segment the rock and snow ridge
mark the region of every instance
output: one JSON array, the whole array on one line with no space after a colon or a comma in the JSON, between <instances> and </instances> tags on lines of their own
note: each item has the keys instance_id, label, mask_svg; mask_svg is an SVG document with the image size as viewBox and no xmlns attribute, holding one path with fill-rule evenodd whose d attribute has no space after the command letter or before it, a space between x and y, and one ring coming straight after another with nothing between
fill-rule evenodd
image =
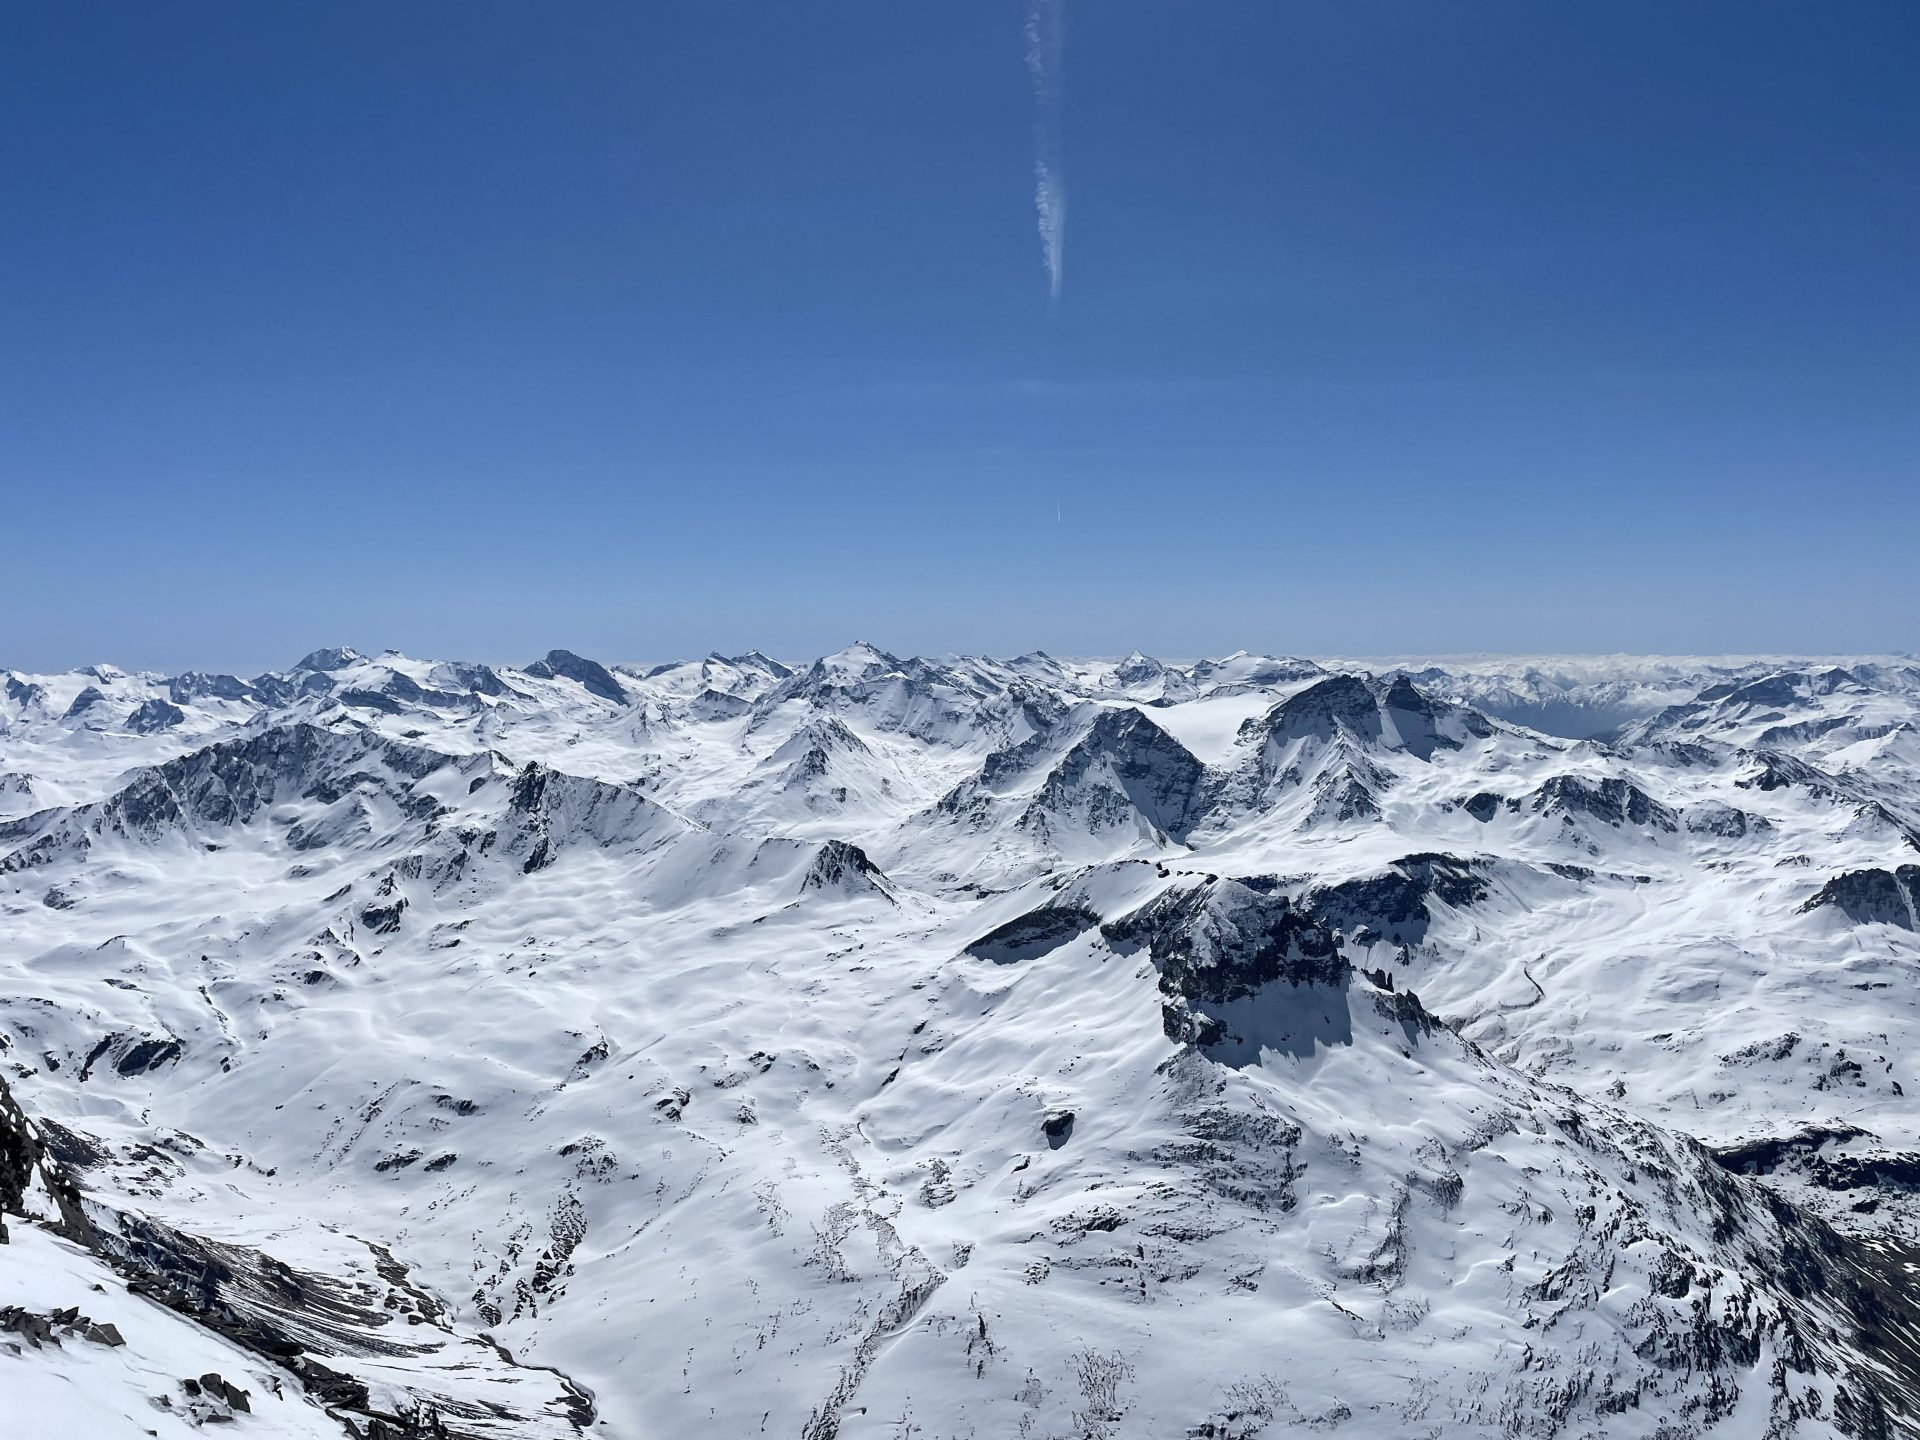
<instances>
[{"instance_id":1,"label":"rock and snow ridge","mask_svg":"<svg viewBox=\"0 0 1920 1440\"><path fill-rule=\"evenodd\" d=\"M809 663L746 655L631 667L557 650L518 668L326 647L267 675L4 674L0 716L0 1373L42 1433L174 1433L212 1422L296 1436L970 1436L1904 1436L1920 1426L1920 1327L1913 1319L1920 1180L1920 665L1903 657L1321 661L901 657L864 643Z\"/></svg>"}]
</instances>

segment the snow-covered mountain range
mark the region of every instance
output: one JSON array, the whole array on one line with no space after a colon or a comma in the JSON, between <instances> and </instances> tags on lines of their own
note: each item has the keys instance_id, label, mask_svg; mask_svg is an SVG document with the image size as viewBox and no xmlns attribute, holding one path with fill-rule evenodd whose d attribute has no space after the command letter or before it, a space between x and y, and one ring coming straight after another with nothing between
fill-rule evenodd
<instances>
[{"instance_id":1,"label":"snow-covered mountain range","mask_svg":"<svg viewBox=\"0 0 1920 1440\"><path fill-rule=\"evenodd\" d=\"M47 1436L174 1435L217 1422L276 1436L1158 1440L1292 1435L1878 1437L1920 1434L1920 661L1858 656L1117 660L900 658L863 643L806 664L752 654L638 668L557 651L518 668L329 649L268 675L0 672L0 1393Z\"/></svg>"}]
</instances>

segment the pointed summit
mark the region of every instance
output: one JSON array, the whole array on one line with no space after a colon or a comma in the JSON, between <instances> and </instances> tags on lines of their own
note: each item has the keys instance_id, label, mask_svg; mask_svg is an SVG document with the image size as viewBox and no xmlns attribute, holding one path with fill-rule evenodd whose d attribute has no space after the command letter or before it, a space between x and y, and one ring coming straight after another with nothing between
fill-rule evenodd
<instances>
[{"instance_id":1,"label":"pointed summit","mask_svg":"<svg viewBox=\"0 0 1920 1440\"><path fill-rule=\"evenodd\" d=\"M837 683L851 683L875 678L901 670L903 661L867 641L857 641L852 645L817 660L811 670L817 677Z\"/></svg>"},{"instance_id":2,"label":"pointed summit","mask_svg":"<svg viewBox=\"0 0 1920 1440\"><path fill-rule=\"evenodd\" d=\"M363 661L366 657L350 647L331 647L314 650L302 658L293 668L295 672L332 672L348 668Z\"/></svg>"}]
</instances>

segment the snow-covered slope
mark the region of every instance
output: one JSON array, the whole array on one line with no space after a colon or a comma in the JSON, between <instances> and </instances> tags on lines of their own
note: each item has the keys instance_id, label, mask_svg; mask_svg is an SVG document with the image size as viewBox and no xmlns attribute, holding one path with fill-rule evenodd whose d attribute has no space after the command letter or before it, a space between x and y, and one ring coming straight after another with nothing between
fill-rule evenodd
<instances>
[{"instance_id":1,"label":"snow-covered slope","mask_svg":"<svg viewBox=\"0 0 1920 1440\"><path fill-rule=\"evenodd\" d=\"M1891 1436L1920 1424L1920 1329L1913 1311L1920 1186L1920 667L1899 657L1416 661L901 658L862 643L810 663L746 656L630 667L556 650L519 668L325 648L266 676L6 675L0 717L0 1182L14 1243L0 1252L0 1316L77 1310L125 1339L0 1347L0 1370L57 1433L135 1433L219 1418L269 1434L1222 1437L1328 1430L1359 1436Z\"/></svg>"}]
</instances>

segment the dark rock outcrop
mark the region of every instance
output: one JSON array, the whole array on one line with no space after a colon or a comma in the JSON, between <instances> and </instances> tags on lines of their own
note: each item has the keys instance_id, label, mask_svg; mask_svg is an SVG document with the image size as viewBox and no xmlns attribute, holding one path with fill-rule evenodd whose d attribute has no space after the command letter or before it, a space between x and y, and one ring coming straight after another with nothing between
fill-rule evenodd
<instances>
[{"instance_id":1,"label":"dark rock outcrop","mask_svg":"<svg viewBox=\"0 0 1920 1440\"><path fill-rule=\"evenodd\" d=\"M1332 930L1282 893L1265 893L1233 879L1219 879L1165 893L1131 914L1102 926L1103 937L1122 954L1145 948L1159 973L1164 1029L1168 1039L1195 1046L1230 1063L1253 1063L1265 1048L1302 1055L1318 1044L1346 1043L1352 1036L1346 993L1353 973Z\"/></svg>"},{"instance_id":2,"label":"dark rock outcrop","mask_svg":"<svg viewBox=\"0 0 1920 1440\"><path fill-rule=\"evenodd\" d=\"M1270 749L1306 740L1328 743L1345 738L1365 748L1377 747L1406 752L1428 761L1438 750L1460 750L1465 738L1484 738L1495 732L1491 722L1474 710L1434 701L1402 674L1386 682L1347 674L1329 676L1289 697L1262 716L1243 724L1241 739L1264 738Z\"/></svg>"},{"instance_id":3,"label":"dark rock outcrop","mask_svg":"<svg viewBox=\"0 0 1920 1440\"><path fill-rule=\"evenodd\" d=\"M332 806L363 787L385 794L412 817L430 820L439 807L430 796L412 794L412 783L455 761L442 753L394 742L364 730L337 731L305 723L267 729L220 743L139 772L117 793L101 802L71 810L46 811L0 825L0 871L48 862L71 848L84 849L103 834L150 840L171 828L214 829L248 824L270 806L299 798ZM298 848L314 830L302 824L289 830L287 840Z\"/></svg>"},{"instance_id":4,"label":"dark rock outcrop","mask_svg":"<svg viewBox=\"0 0 1920 1440\"><path fill-rule=\"evenodd\" d=\"M184 712L173 704L155 697L145 701L131 713L125 723L125 727L128 731L139 734L153 734L177 727L185 720Z\"/></svg>"},{"instance_id":5,"label":"dark rock outcrop","mask_svg":"<svg viewBox=\"0 0 1920 1440\"><path fill-rule=\"evenodd\" d=\"M174 704L183 704L202 699L212 699L226 701L244 701L254 697L253 686L233 675L201 672L185 672L168 680L168 697Z\"/></svg>"},{"instance_id":6,"label":"dark rock outcrop","mask_svg":"<svg viewBox=\"0 0 1920 1440\"><path fill-rule=\"evenodd\" d=\"M1318 888L1303 898L1302 907L1332 931L1360 939L1383 938L1402 945L1419 944L1433 918L1429 903L1434 900L1453 908L1467 908L1488 894L1488 862L1463 859L1445 854L1425 853L1402 857L1380 874Z\"/></svg>"},{"instance_id":7,"label":"dark rock outcrop","mask_svg":"<svg viewBox=\"0 0 1920 1440\"><path fill-rule=\"evenodd\" d=\"M1091 781L1105 794L1112 794L1111 784L1125 804L1170 838L1183 839L1204 812L1205 767L1182 744L1135 708L1104 710L1048 776L1035 806L1053 813L1069 809Z\"/></svg>"},{"instance_id":8,"label":"dark rock outcrop","mask_svg":"<svg viewBox=\"0 0 1920 1440\"><path fill-rule=\"evenodd\" d=\"M1067 904L1036 909L996 927L965 948L967 954L999 964L1013 964L1038 958L1100 925L1100 916L1082 906Z\"/></svg>"},{"instance_id":9,"label":"dark rock outcrop","mask_svg":"<svg viewBox=\"0 0 1920 1440\"><path fill-rule=\"evenodd\" d=\"M1803 914L1831 906L1855 924L1886 923L1907 930L1920 930L1920 865L1903 865L1892 870L1873 868L1847 872L1828 880L1800 909Z\"/></svg>"},{"instance_id":10,"label":"dark rock outcrop","mask_svg":"<svg viewBox=\"0 0 1920 1440\"><path fill-rule=\"evenodd\" d=\"M1771 822L1756 814L1716 802L1704 802L1687 809L1684 814L1685 829L1691 833L1725 839L1737 839L1773 829Z\"/></svg>"},{"instance_id":11,"label":"dark rock outcrop","mask_svg":"<svg viewBox=\"0 0 1920 1440\"><path fill-rule=\"evenodd\" d=\"M1502 803L1502 797L1495 793L1483 791L1477 793L1461 802L1461 808L1477 821L1488 824L1497 813Z\"/></svg>"},{"instance_id":12,"label":"dark rock outcrop","mask_svg":"<svg viewBox=\"0 0 1920 1440\"><path fill-rule=\"evenodd\" d=\"M8 673L3 691L7 698L24 709L33 708L44 708L46 700L46 689L36 682L26 682L16 675Z\"/></svg>"},{"instance_id":13,"label":"dark rock outcrop","mask_svg":"<svg viewBox=\"0 0 1920 1440\"><path fill-rule=\"evenodd\" d=\"M302 658L293 668L295 672L333 672L348 668L363 661L366 657L349 647L328 647L313 651Z\"/></svg>"},{"instance_id":14,"label":"dark rock outcrop","mask_svg":"<svg viewBox=\"0 0 1920 1440\"><path fill-rule=\"evenodd\" d=\"M883 873L858 846L845 841L831 840L821 845L802 879L802 891L835 891L850 893L886 892Z\"/></svg>"},{"instance_id":15,"label":"dark rock outcrop","mask_svg":"<svg viewBox=\"0 0 1920 1440\"><path fill-rule=\"evenodd\" d=\"M1380 731L1379 709L1372 691L1362 677L1344 674L1331 676L1296 693L1270 710L1262 720L1249 721L1246 725L1264 729L1269 739L1281 743L1302 738L1332 740L1342 727L1365 738L1378 738Z\"/></svg>"},{"instance_id":16,"label":"dark rock outcrop","mask_svg":"<svg viewBox=\"0 0 1920 1440\"><path fill-rule=\"evenodd\" d=\"M65 721L84 720L95 708L104 704L106 700L104 693L95 686L87 686L76 696L62 716Z\"/></svg>"},{"instance_id":17,"label":"dark rock outcrop","mask_svg":"<svg viewBox=\"0 0 1920 1440\"><path fill-rule=\"evenodd\" d=\"M628 694L611 673L600 664L563 649L553 649L542 659L525 667L525 673L540 678L574 680L594 695L618 704L628 704Z\"/></svg>"},{"instance_id":18,"label":"dark rock outcrop","mask_svg":"<svg viewBox=\"0 0 1920 1440\"><path fill-rule=\"evenodd\" d=\"M56 1157L43 1132L21 1109L5 1080L0 1077L0 1244L7 1241L6 1215L26 1216L29 1212L27 1194L37 1186L53 1204L57 1229L69 1238L85 1244L92 1239L92 1229L84 1213L80 1192L66 1166Z\"/></svg>"},{"instance_id":19,"label":"dark rock outcrop","mask_svg":"<svg viewBox=\"0 0 1920 1440\"><path fill-rule=\"evenodd\" d=\"M1542 784L1527 800L1528 808L1538 814L1593 818L1616 828L1629 825L1640 829L1671 833L1680 829L1678 816L1629 781L1613 776L1595 782L1575 776L1556 776Z\"/></svg>"},{"instance_id":20,"label":"dark rock outcrop","mask_svg":"<svg viewBox=\"0 0 1920 1440\"><path fill-rule=\"evenodd\" d=\"M1742 1175L1769 1176L1786 1172L1819 1187L1837 1192L1864 1189L1906 1191L1920 1190L1920 1154L1874 1148L1851 1151L1839 1149L1854 1142L1875 1140L1871 1133L1851 1125L1816 1125L1785 1136L1769 1137L1713 1149L1712 1155L1723 1167Z\"/></svg>"}]
</instances>

